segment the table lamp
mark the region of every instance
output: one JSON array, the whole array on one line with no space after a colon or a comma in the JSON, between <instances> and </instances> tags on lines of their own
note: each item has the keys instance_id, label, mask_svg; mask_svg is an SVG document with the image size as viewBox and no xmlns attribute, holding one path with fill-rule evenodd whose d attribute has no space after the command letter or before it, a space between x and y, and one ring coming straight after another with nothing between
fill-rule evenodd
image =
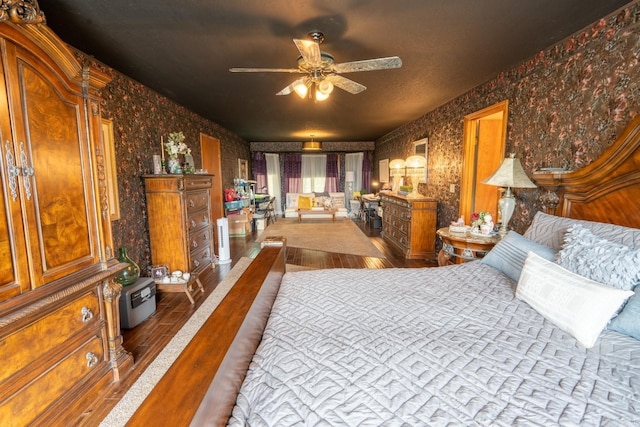
<instances>
[{"instance_id":1,"label":"table lamp","mask_svg":"<svg viewBox=\"0 0 640 427\"><path fill-rule=\"evenodd\" d=\"M425 174L425 170L427 162L425 156L416 155L408 157L405 161L407 171L407 175L411 176L412 192L406 197L416 198L422 196L418 191L418 187L420 180Z\"/></svg>"},{"instance_id":2,"label":"table lamp","mask_svg":"<svg viewBox=\"0 0 640 427\"><path fill-rule=\"evenodd\" d=\"M390 170L390 173L393 178L392 191L397 193L399 187L399 183L400 179L405 173L405 161L402 159L395 159L390 162L389 166Z\"/></svg>"},{"instance_id":3,"label":"table lamp","mask_svg":"<svg viewBox=\"0 0 640 427\"><path fill-rule=\"evenodd\" d=\"M499 231L500 236L506 235L508 231L508 224L511 218L515 208L515 199L510 188L536 188L536 186L528 177L523 169L519 160L515 158L515 154L513 153L505 159L497 170L489 177L481 182L484 184L506 188L498 203L501 219L501 225Z\"/></svg>"}]
</instances>

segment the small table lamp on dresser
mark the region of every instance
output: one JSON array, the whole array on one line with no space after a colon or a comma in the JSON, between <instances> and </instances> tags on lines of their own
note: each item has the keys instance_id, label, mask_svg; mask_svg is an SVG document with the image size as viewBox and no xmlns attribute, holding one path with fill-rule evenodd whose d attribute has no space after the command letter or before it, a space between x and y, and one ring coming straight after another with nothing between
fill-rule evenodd
<instances>
[{"instance_id":1,"label":"small table lamp on dresser","mask_svg":"<svg viewBox=\"0 0 640 427\"><path fill-rule=\"evenodd\" d=\"M500 237L506 235L508 231L508 224L513 214L515 207L515 199L510 188L536 188L536 186L528 177L523 169L519 160L515 158L515 154L511 153L502 163L496 172L488 178L482 181L484 184L506 188L498 203L498 207L501 215L501 225L499 231Z\"/></svg>"}]
</instances>

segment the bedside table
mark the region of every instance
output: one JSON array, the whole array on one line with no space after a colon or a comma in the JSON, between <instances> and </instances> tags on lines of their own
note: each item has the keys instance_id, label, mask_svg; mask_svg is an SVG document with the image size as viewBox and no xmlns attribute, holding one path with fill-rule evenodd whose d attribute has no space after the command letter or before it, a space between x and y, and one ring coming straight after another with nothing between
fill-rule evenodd
<instances>
[{"instance_id":1,"label":"bedside table","mask_svg":"<svg viewBox=\"0 0 640 427\"><path fill-rule=\"evenodd\" d=\"M441 266L452 264L465 262L481 258L488 252L500 241L500 235L491 235L486 237L473 235L468 231L464 233L458 233L450 232L448 226L437 230L437 234L441 239L443 243L443 247L438 255L438 264Z\"/></svg>"}]
</instances>

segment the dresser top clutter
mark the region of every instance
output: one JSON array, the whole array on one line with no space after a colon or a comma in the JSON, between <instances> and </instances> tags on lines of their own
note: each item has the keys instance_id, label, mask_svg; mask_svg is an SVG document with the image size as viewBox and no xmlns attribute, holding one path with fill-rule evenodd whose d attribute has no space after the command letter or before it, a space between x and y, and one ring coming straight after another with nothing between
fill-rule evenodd
<instances>
[{"instance_id":1,"label":"dresser top clutter","mask_svg":"<svg viewBox=\"0 0 640 427\"><path fill-rule=\"evenodd\" d=\"M114 258L106 182L99 92L111 78L93 67L83 67L63 42L42 22L44 18L35 1L27 2L7 2L0 14L0 54L1 58L0 113L1 153L3 161L0 219L0 341L3 368L0 373L0 425L72 425L97 392L126 374L133 367L133 357L122 348L118 303L122 287L114 278L125 266Z\"/></svg>"}]
</instances>

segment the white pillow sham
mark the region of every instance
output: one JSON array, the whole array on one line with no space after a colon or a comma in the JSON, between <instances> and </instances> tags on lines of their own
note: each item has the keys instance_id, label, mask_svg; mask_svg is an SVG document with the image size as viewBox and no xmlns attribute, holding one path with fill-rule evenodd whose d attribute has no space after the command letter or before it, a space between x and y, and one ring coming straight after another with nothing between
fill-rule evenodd
<instances>
[{"instance_id":1,"label":"white pillow sham","mask_svg":"<svg viewBox=\"0 0 640 427\"><path fill-rule=\"evenodd\" d=\"M585 278L569 271L554 263L544 259L530 251L527 257L516 290L516 297L526 302L548 320L575 338L586 348L591 348L607 324L627 298L633 295L632 291L616 289Z\"/></svg>"}]
</instances>

